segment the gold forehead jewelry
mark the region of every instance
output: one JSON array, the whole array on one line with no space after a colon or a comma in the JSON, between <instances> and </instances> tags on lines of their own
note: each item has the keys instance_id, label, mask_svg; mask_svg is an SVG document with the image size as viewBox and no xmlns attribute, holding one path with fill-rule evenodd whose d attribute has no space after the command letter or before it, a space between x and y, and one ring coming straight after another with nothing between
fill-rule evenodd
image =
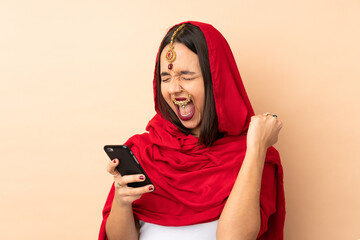
<instances>
[{"instance_id":1,"label":"gold forehead jewelry","mask_svg":"<svg viewBox=\"0 0 360 240\"><path fill-rule=\"evenodd\" d=\"M173 64L172 63L176 58L176 53L175 53L173 44L174 38L177 32L183 28L186 24L183 24L177 28L173 34L170 42L170 48L167 52L166 54L166 58L169 63L168 68L169 69L171 70L173 68Z\"/></svg>"}]
</instances>

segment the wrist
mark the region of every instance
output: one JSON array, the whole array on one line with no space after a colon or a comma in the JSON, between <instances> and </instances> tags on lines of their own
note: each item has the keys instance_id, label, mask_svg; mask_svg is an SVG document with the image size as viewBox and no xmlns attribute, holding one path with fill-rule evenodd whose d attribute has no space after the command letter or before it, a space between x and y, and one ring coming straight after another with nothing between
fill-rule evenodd
<instances>
[{"instance_id":1,"label":"wrist","mask_svg":"<svg viewBox=\"0 0 360 240\"><path fill-rule=\"evenodd\" d=\"M115 194L113 202L113 204L115 203L118 208L127 209L132 209L132 202L130 202L122 201L121 197L116 195L117 194Z\"/></svg>"},{"instance_id":2,"label":"wrist","mask_svg":"<svg viewBox=\"0 0 360 240\"><path fill-rule=\"evenodd\" d=\"M247 153L248 151L250 152L265 153L267 152L268 147L267 147L263 144L258 143L256 144L251 144L247 145Z\"/></svg>"},{"instance_id":3,"label":"wrist","mask_svg":"<svg viewBox=\"0 0 360 240\"><path fill-rule=\"evenodd\" d=\"M261 145L255 145L251 146L248 146L246 152L246 156L251 159L256 159L261 162L264 162L265 160L267 149L267 148Z\"/></svg>"}]
</instances>

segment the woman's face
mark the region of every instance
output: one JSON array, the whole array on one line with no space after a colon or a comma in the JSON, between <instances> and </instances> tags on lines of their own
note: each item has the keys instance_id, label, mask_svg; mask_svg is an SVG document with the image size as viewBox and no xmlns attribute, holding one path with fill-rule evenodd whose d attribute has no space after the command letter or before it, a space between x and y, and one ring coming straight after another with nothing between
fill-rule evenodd
<instances>
[{"instance_id":1,"label":"woman's face","mask_svg":"<svg viewBox=\"0 0 360 240\"><path fill-rule=\"evenodd\" d=\"M191 134L199 138L200 130L200 124L202 119L204 106L205 97L204 82L200 67L198 56L189 49L183 43L173 43L174 49L176 53L176 58L174 62L172 62L173 66L172 69L168 69L169 62L167 60L165 56L170 47L169 43L162 51L160 58L161 92L163 97L185 127L191 129Z\"/></svg>"}]
</instances>

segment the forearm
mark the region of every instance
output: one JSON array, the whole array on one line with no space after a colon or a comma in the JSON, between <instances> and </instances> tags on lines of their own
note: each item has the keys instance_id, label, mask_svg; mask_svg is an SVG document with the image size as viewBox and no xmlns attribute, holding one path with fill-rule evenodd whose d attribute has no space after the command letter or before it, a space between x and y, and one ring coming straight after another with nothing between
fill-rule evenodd
<instances>
[{"instance_id":1,"label":"forearm","mask_svg":"<svg viewBox=\"0 0 360 240\"><path fill-rule=\"evenodd\" d=\"M248 148L242 165L232 190L223 210L218 223L217 234L217 240L234 239L241 240L256 239L260 229L261 220L260 211L260 199L261 181L266 153L266 149L261 147L255 147L251 148Z\"/></svg>"},{"instance_id":2,"label":"forearm","mask_svg":"<svg viewBox=\"0 0 360 240\"><path fill-rule=\"evenodd\" d=\"M138 235L138 231L136 228L135 222L131 205L125 206L119 206L114 199L112 206L109 216L106 223L106 234L109 240L137 240L139 236Z\"/></svg>"}]
</instances>

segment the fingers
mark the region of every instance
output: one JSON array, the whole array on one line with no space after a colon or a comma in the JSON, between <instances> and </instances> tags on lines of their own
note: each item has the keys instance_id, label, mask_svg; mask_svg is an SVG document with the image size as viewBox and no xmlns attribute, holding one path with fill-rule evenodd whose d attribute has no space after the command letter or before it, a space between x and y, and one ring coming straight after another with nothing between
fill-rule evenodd
<instances>
[{"instance_id":1,"label":"fingers","mask_svg":"<svg viewBox=\"0 0 360 240\"><path fill-rule=\"evenodd\" d=\"M129 187L125 187L117 188L118 190L119 195L123 197L128 197L135 196L133 197L139 196L143 195L142 194L154 191L154 189L153 185L146 185L146 186L135 188Z\"/></svg>"},{"instance_id":2,"label":"fingers","mask_svg":"<svg viewBox=\"0 0 360 240\"><path fill-rule=\"evenodd\" d=\"M125 184L136 181L137 182L146 180L139 179L139 178L144 175L125 175L118 180L122 184L118 184L115 180L116 191L115 198L116 198L118 203L128 205L132 203L134 201L140 198L141 198L142 194L154 191L154 186L150 184L142 187L132 188L134 187L129 187Z\"/></svg>"},{"instance_id":3,"label":"fingers","mask_svg":"<svg viewBox=\"0 0 360 240\"><path fill-rule=\"evenodd\" d=\"M258 119L269 119L277 122L280 123L281 127L282 126L282 122L280 121L276 115L274 116L268 112L267 113L256 115L255 115L251 117L251 121L256 121Z\"/></svg>"},{"instance_id":4,"label":"fingers","mask_svg":"<svg viewBox=\"0 0 360 240\"><path fill-rule=\"evenodd\" d=\"M154 189L153 185L148 185L141 187L137 188L127 187L128 186L120 187L116 188L116 192L115 196L116 202L122 205L128 206L132 204L132 202L136 200L141 198L142 194L154 191Z\"/></svg>"},{"instance_id":5,"label":"fingers","mask_svg":"<svg viewBox=\"0 0 360 240\"><path fill-rule=\"evenodd\" d=\"M109 173L115 177L121 176L119 172L116 170L116 166L119 164L119 160L117 159L113 159L113 160L108 163L110 164L108 164L106 169Z\"/></svg>"},{"instance_id":6,"label":"fingers","mask_svg":"<svg viewBox=\"0 0 360 240\"><path fill-rule=\"evenodd\" d=\"M117 179L117 183L118 182L120 186L125 186L129 183L138 182L143 182L145 180L145 176L142 174L132 174L134 175L128 175L122 176L122 177Z\"/></svg>"},{"instance_id":7,"label":"fingers","mask_svg":"<svg viewBox=\"0 0 360 240\"><path fill-rule=\"evenodd\" d=\"M265 121L269 122L270 121L280 121L276 118L278 117L273 117L272 115L258 114L260 115L255 115L251 117L250 125L252 123L262 122Z\"/></svg>"},{"instance_id":8,"label":"fingers","mask_svg":"<svg viewBox=\"0 0 360 240\"><path fill-rule=\"evenodd\" d=\"M110 174L114 176L115 186L118 187L123 187L127 186L128 183L138 182L142 182L145 181L146 176L142 174L138 174L126 175L122 176L117 170L116 167L118 166L119 162L119 160L117 159L112 160L107 166L107 170ZM155 188L151 185L153 187L152 188L148 190L151 191ZM149 184L148 188L150 186Z\"/></svg>"},{"instance_id":9,"label":"fingers","mask_svg":"<svg viewBox=\"0 0 360 240\"><path fill-rule=\"evenodd\" d=\"M121 199L119 201L122 203L126 204L130 204L134 201L138 199L142 196L142 194L154 191L154 186L150 184L142 187L132 188L134 187L129 187L125 184L135 181L145 181L138 178L142 175L127 175L122 177L119 181L123 184L119 184L115 183L115 187L117 185L116 189L117 191L117 199Z\"/></svg>"},{"instance_id":10,"label":"fingers","mask_svg":"<svg viewBox=\"0 0 360 240\"><path fill-rule=\"evenodd\" d=\"M264 146L267 148L274 144L278 141L278 135L280 131L284 124L276 117L272 114L268 112L269 113L255 115L251 117L251 119L248 131L247 142L249 146L260 145Z\"/></svg>"},{"instance_id":11,"label":"fingers","mask_svg":"<svg viewBox=\"0 0 360 240\"><path fill-rule=\"evenodd\" d=\"M119 164L119 159L115 159L107 164L106 169L110 174L114 176L115 194L115 199L117 203L123 206L128 206L132 204L132 202L140 198L142 194L154 191L154 186L150 184L142 187L135 187L137 188L130 187L126 184L137 182L144 182L146 177L142 174L138 174L126 175L122 176L117 170L116 168Z\"/></svg>"}]
</instances>

